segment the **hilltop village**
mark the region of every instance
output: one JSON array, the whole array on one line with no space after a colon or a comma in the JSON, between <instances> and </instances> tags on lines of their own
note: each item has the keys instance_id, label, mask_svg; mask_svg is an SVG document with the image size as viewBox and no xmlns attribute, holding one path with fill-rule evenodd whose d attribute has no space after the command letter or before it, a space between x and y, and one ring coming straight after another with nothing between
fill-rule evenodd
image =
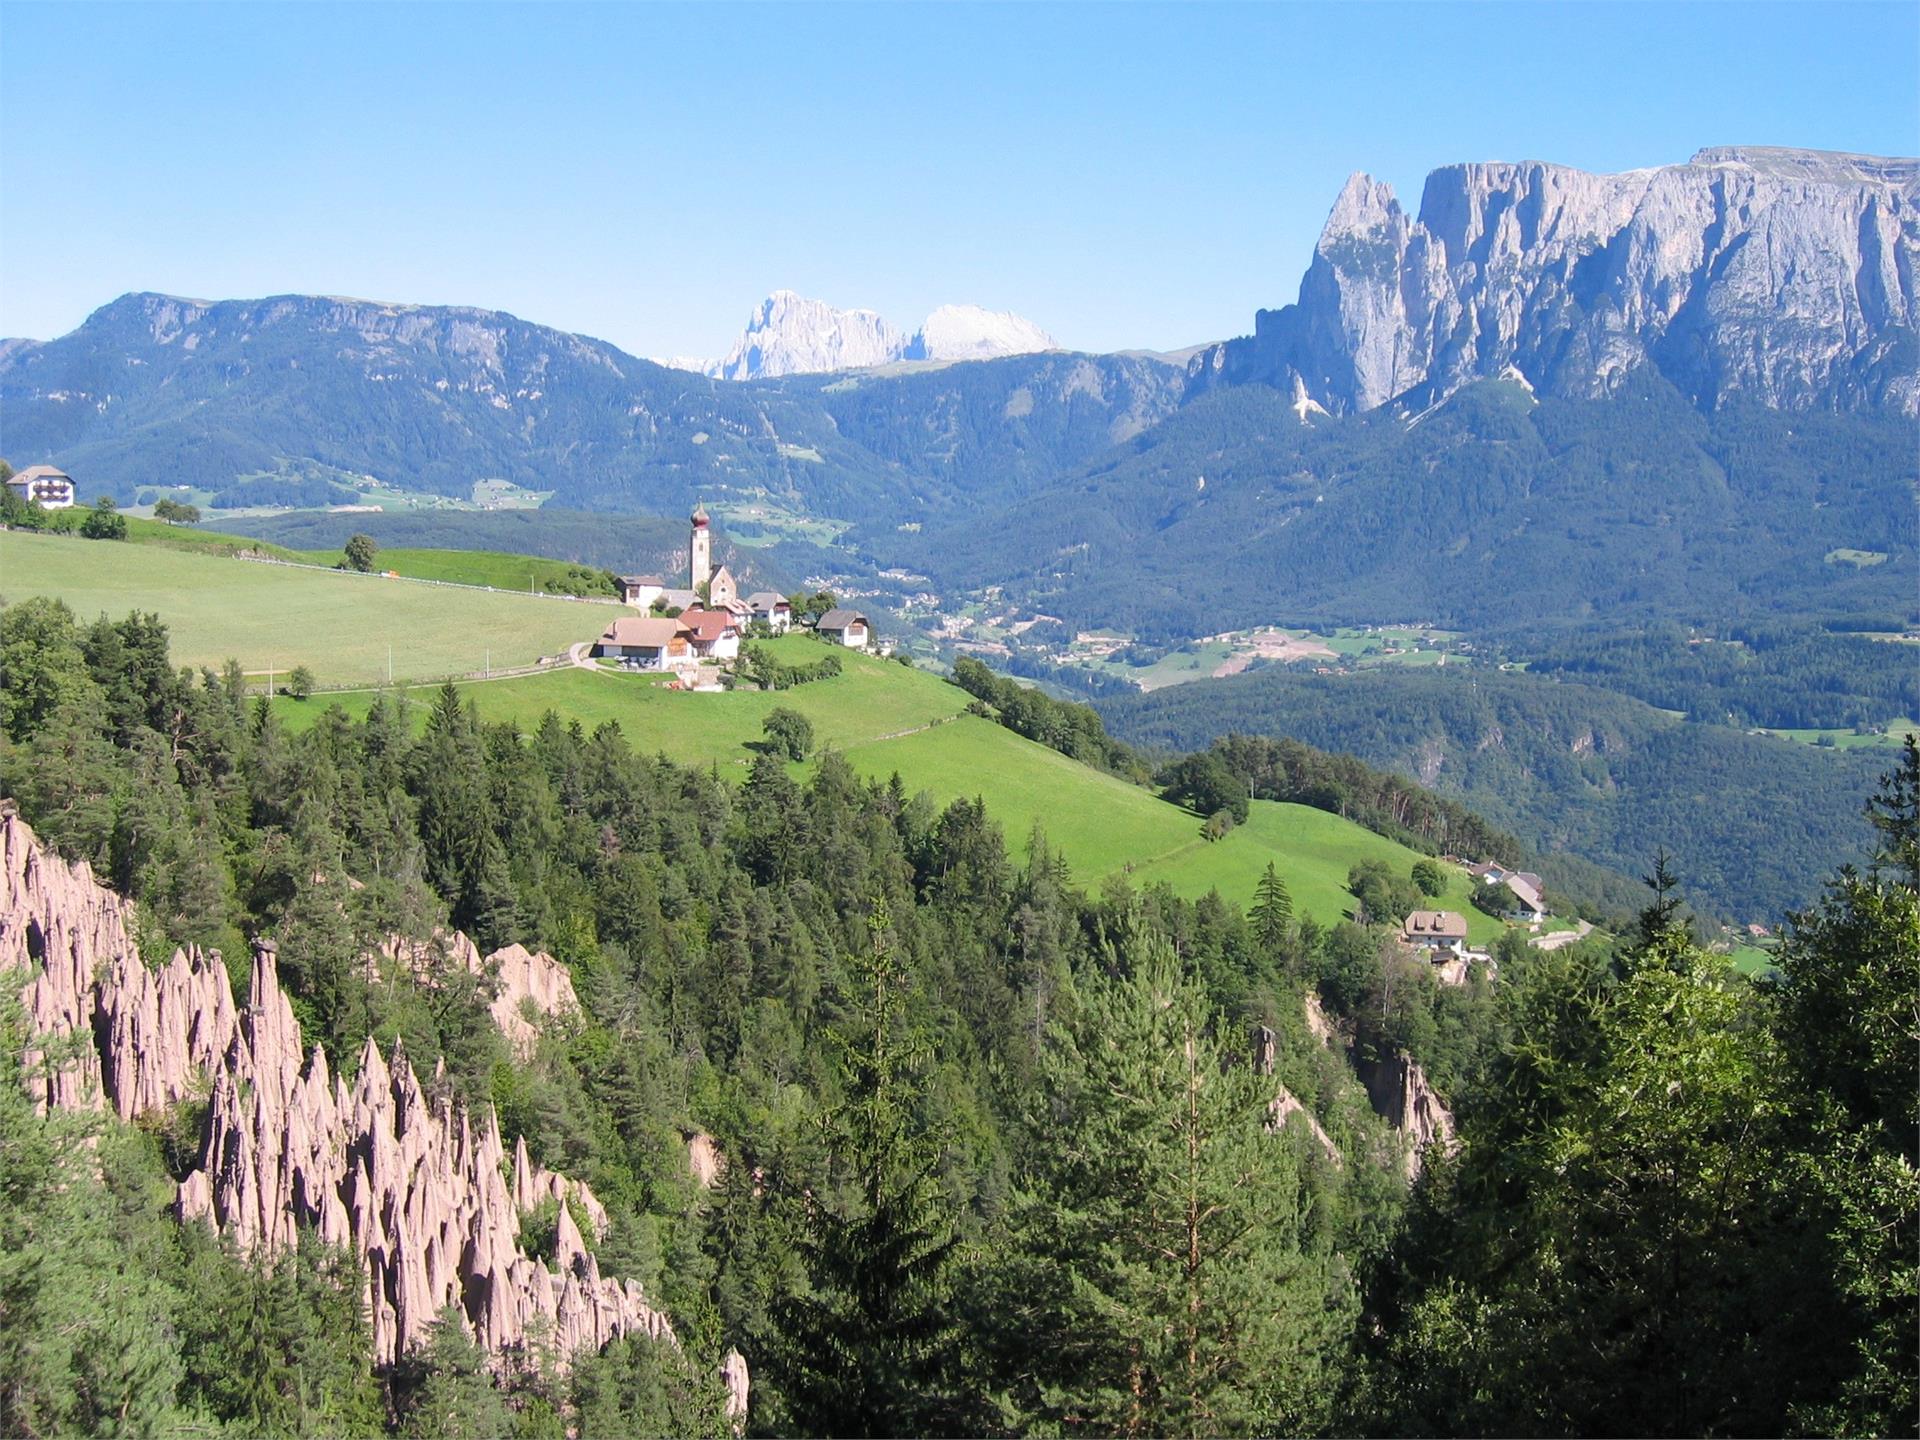
<instances>
[{"instance_id":1,"label":"hilltop village","mask_svg":"<svg viewBox=\"0 0 1920 1440\"><path fill-rule=\"evenodd\" d=\"M613 620L590 649L593 658L614 661L623 669L672 673L681 683L717 689L717 672L739 658L743 639L787 634L799 623L824 641L849 649L887 654L890 647L878 642L867 614L837 605L797 617L792 599L768 590L743 595L728 566L713 567L710 520L704 506L696 506L690 517L688 573L685 587L670 587L660 576L620 576L621 599L643 613Z\"/></svg>"}]
</instances>

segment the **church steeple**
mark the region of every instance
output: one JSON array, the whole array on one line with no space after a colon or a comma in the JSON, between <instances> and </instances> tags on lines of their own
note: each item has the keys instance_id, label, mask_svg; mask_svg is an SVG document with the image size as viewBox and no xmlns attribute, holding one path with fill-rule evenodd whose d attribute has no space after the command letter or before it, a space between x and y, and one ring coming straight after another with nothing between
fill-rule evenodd
<instances>
[{"instance_id":1,"label":"church steeple","mask_svg":"<svg viewBox=\"0 0 1920 1440\"><path fill-rule=\"evenodd\" d=\"M699 593L711 579L711 538L708 515L703 505L697 504L690 518L691 526L689 553L689 588Z\"/></svg>"}]
</instances>

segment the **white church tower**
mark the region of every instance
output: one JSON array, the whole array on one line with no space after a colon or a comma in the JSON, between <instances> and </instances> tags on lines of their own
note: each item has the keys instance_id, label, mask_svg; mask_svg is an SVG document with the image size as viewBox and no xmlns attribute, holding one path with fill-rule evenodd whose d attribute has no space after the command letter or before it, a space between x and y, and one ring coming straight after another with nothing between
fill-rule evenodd
<instances>
[{"instance_id":1,"label":"white church tower","mask_svg":"<svg viewBox=\"0 0 1920 1440\"><path fill-rule=\"evenodd\" d=\"M699 593L711 580L711 538L708 515L703 506L697 504L691 516L691 529L689 553L689 588Z\"/></svg>"}]
</instances>

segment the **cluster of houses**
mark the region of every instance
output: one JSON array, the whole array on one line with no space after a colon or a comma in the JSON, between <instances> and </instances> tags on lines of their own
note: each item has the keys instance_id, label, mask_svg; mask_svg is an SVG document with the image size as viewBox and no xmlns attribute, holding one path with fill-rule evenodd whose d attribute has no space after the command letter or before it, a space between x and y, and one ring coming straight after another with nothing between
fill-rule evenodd
<instances>
[{"instance_id":1,"label":"cluster of houses","mask_svg":"<svg viewBox=\"0 0 1920 1440\"><path fill-rule=\"evenodd\" d=\"M593 647L594 656L618 660L624 667L652 671L692 671L702 664L732 660L739 655L742 638L755 623L775 635L787 633L794 625L793 607L785 597L767 590L742 596L728 566L712 567L709 517L703 507L696 507L691 517L688 584L685 588L670 587L658 576L623 576L620 580L624 602L646 613L614 620ZM872 626L864 613L837 607L820 616L813 626L816 634L848 648L866 650L872 642Z\"/></svg>"},{"instance_id":2,"label":"cluster of houses","mask_svg":"<svg viewBox=\"0 0 1920 1440\"><path fill-rule=\"evenodd\" d=\"M43 464L29 467L12 475L4 484L22 501L49 510L70 508L76 504L76 491L72 477L52 466Z\"/></svg>"},{"instance_id":3,"label":"cluster of houses","mask_svg":"<svg viewBox=\"0 0 1920 1440\"><path fill-rule=\"evenodd\" d=\"M1415 910L1405 917L1399 937L1401 944L1435 965L1443 983L1464 984L1470 964L1495 964L1489 952L1468 948L1468 920L1457 912L1442 910ZM1480 884L1504 884L1514 899L1502 918L1532 926L1545 919L1548 913L1540 877L1532 872L1513 871L1497 864L1466 863L1463 868Z\"/></svg>"},{"instance_id":4,"label":"cluster of houses","mask_svg":"<svg viewBox=\"0 0 1920 1440\"><path fill-rule=\"evenodd\" d=\"M1496 863L1468 863L1464 867L1469 875L1482 885L1505 885L1513 900L1503 918L1530 925L1537 924L1549 914L1544 897L1544 887L1539 875L1531 872L1512 871Z\"/></svg>"}]
</instances>

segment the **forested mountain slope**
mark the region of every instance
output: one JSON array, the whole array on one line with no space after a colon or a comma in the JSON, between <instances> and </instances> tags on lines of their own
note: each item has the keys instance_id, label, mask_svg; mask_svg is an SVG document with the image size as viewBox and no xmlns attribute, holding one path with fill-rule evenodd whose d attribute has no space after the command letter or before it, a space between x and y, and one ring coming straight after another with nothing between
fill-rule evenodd
<instances>
[{"instance_id":1,"label":"forested mountain slope","mask_svg":"<svg viewBox=\"0 0 1920 1440\"><path fill-rule=\"evenodd\" d=\"M1832 881L1780 948L1780 984L1763 994L1692 943L1663 884L1623 944L1500 945L1499 967L1444 986L1381 925L1304 923L1271 878L1248 909L1113 877L1089 897L1044 846L1016 861L988 810L964 799L942 809L828 755L804 780L764 753L741 784L634 749L615 726L486 724L449 686L417 730L389 695L293 734L231 674L177 670L150 616L85 625L41 599L0 610L0 788L57 856L78 905L15 904L55 869L32 843L4 845L0 967L35 986L28 1006L0 997L0 1229L8 1256L0 1424L9 1433L730 1434L720 1360L735 1346L753 1369L748 1431L782 1434L1111 1433L1893 1433L1913 1414L1915 1180L1912 993L1920 979L1920 750L1911 745L1875 803L1876 864ZM501 974L449 954L448 927L551 954L579 1002L519 1049L496 1023ZM503 1272L571 1317L568 1369L498 1341L503 1288L453 1278ZM286 1239L320 1169L357 1204L421 1178L421 1193L363 1208L368 1250ZM572 1304L609 1274L637 1283L681 1339L670 1346ZM161 1082L129 1109L69 1108L57 1083L86 1058ZM227 1249L198 1220L211 1150L236 1212L270 1222L280 1244ZM342 1124L287 1128L288 1166L234 1118L292 1091ZM244 934L278 942L253 963L245 1011L206 955L148 969L173 943L244 952ZM361 1302L421 1238L428 1286L400 1285L387 1349ZM550 1205L502 1194L506 1135L547 1175ZM208 996L206 1029L163 1023L155 986ZM110 1062L91 1047L93 1014L70 1005L104 969ZM134 933L110 926L95 877L136 901ZM561 1173L598 1198L582 1224ZM270 1056L248 1087L234 1068Z\"/></svg>"},{"instance_id":2,"label":"forested mountain slope","mask_svg":"<svg viewBox=\"0 0 1920 1440\"><path fill-rule=\"evenodd\" d=\"M1414 423L1385 409L1353 418L1303 420L1281 393L1262 385L1239 386L1193 401L1168 421L987 523L924 535L909 549L915 564L949 583L997 581L1034 608L1083 627L1119 626L1149 637L1187 636L1268 622L1429 619L1456 626L1738 619L1785 613L1912 609L1916 581L1915 428L1904 416L1788 414L1745 405L1703 414L1658 376L1640 375L1609 400L1537 400L1515 382L1472 385ZM1865 569L1826 560L1841 548L1885 556Z\"/></svg>"},{"instance_id":3,"label":"forested mountain slope","mask_svg":"<svg viewBox=\"0 0 1920 1440\"><path fill-rule=\"evenodd\" d=\"M740 385L664 368L597 341L477 308L398 305L306 295L214 303L135 293L103 307L70 335L0 356L0 396L13 463L57 462L97 493L185 479L214 489L251 474L374 476L387 483L465 497L478 479L497 478L552 495L561 508L677 514L695 501L768 496L812 514L896 525L1011 480L1067 471L1174 408L1185 382L1175 368L1142 358L1051 355Z\"/></svg>"},{"instance_id":4,"label":"forested mountain slope","mask_svg":"<svg viewBox=\"0 0 1920 1440\"><path fill-rule=\"evenodd\" d=\"M1274 668L1228 679L1197 682L1138 696L1110 695L1095 702L1115 734L1133 743L1183 752L1227 733L1289 736L1412 776L1546 851L1565 851L1627 874L1645 873L1660 846L1670 852L1684 889L1711 910L1769 923L1809 898L1818 855L1850 860L1864 854L1872 834L1859 818L1856 797L1884 764L1885 753L1822 750L1715 726L1685 723L1640 702L1599 689L1500 673L1389 669L1334 676L1305 675Z\"/></svg>"}]
</instances>

